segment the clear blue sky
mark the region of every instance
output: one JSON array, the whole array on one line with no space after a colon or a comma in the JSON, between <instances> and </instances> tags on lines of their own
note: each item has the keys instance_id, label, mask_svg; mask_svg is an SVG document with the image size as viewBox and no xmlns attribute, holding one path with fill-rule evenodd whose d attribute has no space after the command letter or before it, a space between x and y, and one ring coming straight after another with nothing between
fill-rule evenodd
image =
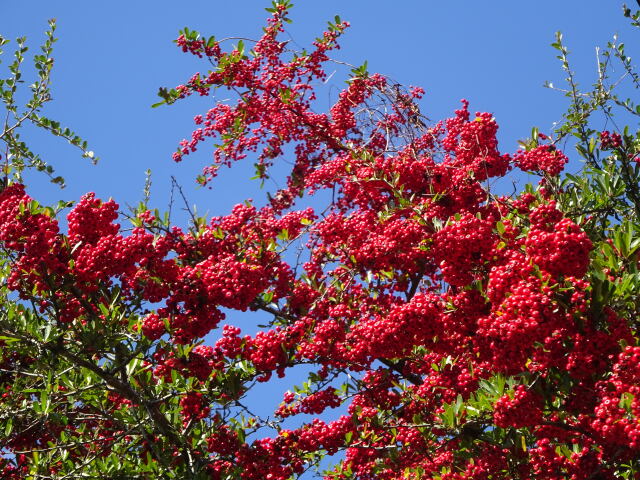
<instances>
[{"instance_id":1,"label":"clear blue sky","mask_svg":"<svg viewBox=\"0 0 640 480\"><path fill-rule=\"evenodd\" d=\"M158 87L179 85L196 71L206 71L205 63L180 52L172 42L184 25L208 35L259 37L266 15L267 1L202 1L180 2L119 0L105 2L33 0L23 1L0 0L0 35L10 38L26 34L34 47L41 41L48 17L58 19L53 101L46 112L76 130L102 159L95 168L64 143L37 135L32 141L32 146L50 160L67 179L68 187L63 192L40 179L31 184L30 193L41 201L71 200L90 190L105 198L112 196L122 205L140 200L146 168L153 169L153 204L163 209L167 204L170 174L177 176L190 200L202 213L223 214L247 197L259 198L249 168L223 175L211 190L195 188L194 179L212 153L206 146L177 166L170 158L179 141L193 130L192 116L207 110L211 100L193 98L168 108L151 109ZM553 122L559 120L567 104L562 94L541 87L548 80L559 86L564 76L549 44L560 29L572 51L573 65L584 85L592 83L595 73L595 46L604 46L616 30L632 44L635 39L621 14L619 1L586 0L488 1L407 1L346 0L297 1L288 32L296 44L307 47L336 13L352 24L336 57L358 65L367 59L370 72L378 71L404 84L420 85L427 90L421 110L434 121L451 115L462 97L470 100L472 110L491 111L500 123L501 148L506 152L516 151L518 139L529 136L532 125L548 132ZM338 88L344 79L332 78ZM273 384L266 391L275 392Z\"/></svg>"},{"instance_id":2,"label":"clear blue sky","mask_svg":"<svg viewBox=\"0 0 640 480\"><path fill-rule=\"evenodd\" d=\"M176 175L200 211L219 215L248 196L258 197L253 184L244 179L249 171L226 175L209 190L195 188L193 180L212 153L206 147L177 166L170 159L178 141L191 133L193 115L207 110L211 100L193 98L172 107L152 109L158 87L179 85L196 71L206 71L206 64L180 52L172 42L184 25L208 35L258 37L266 14L267 1L192 1L188 3L114 0L109 2L0 0L0 35L10 38L25 34L36 47L50 17L58 20L53 101L46 112L75 129L101 158L100 166L94 167L61 142L35 136L33 144L67 178L68 188L61 192L41 181L32 193L41 200L72 199L89 190L103 197L112 196L122 204L138 202L147 167L153 169L153 201L158 208L166 205L170 174ZM382 72L401 83L423 86L427 91L421 110L434 120L449 116L462 97L471 100L471 109L493 112L500 125L501 149L513 152L518 138L526 137L535 124L545 131L560 117L567 103L561 94L542 88L545 79L560 85L563 74L550 46L556 30L561 30L573 54L574 65L584 84L592 82L595 71L595 45L605 45L616 30L633 42L618 1L575 0L530 2L498 0L485 2L324 0L295 2L289 33L295 43L306 47L336 13L352 24L336 57L357 65L367 59L370 71ZM341 87L338 74L332 81Z\"/></svg>"}]
</instances>

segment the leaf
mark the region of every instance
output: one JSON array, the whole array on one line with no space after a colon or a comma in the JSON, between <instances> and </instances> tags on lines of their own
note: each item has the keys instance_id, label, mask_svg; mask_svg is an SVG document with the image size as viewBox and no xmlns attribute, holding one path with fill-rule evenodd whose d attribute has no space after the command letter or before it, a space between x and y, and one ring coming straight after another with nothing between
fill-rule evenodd
<instances>
[{"instance_id":1,"label":"leaf","mask_svg":"<svg viewBox=\"0 0 640 480\"><path fill-rule=\"evenodd\" d=\"M346 445L350 445L351 440L353 436L353 432L352 431L348 431L345 435L345 443Z\"/></svg>"},{"instance_id":2,"label":"leaf","mask_svg":"<svg viewBox=\"0 0 640 480\"><path fill-rule=\"evenodd\" d=\"M45 330L43 336L43 338L42 338L45 343L47 342L50 336L52 328L52 324L50 322L46 324Z\"/></svg>"},{"instance_id":3,"label":"leaf","mask_svg":"<svg viewBox=\"0 0 640 480\"><path fill-rule=\"evenodd\" d=\"M262 297L263 301L267 304L270 304L273 299L274 293L273 291L267 291L269 292L265 292Z\"/></svg>"}]
</instances>

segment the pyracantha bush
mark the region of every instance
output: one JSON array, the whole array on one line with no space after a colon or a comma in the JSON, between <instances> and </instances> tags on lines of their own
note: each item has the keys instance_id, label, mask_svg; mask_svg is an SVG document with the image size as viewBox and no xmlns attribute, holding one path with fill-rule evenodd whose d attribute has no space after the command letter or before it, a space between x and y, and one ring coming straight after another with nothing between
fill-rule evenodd
<instances>
[{"instance_id":1,"label":"pyracantha bush","mask_svg":"<svg viewBox=\"0 0 640 480\"><path fill-rule=\"evenodd\" d=\"M558 176L568 160L549 135L534 136L525 149L508 155L498 150L498 123L490 113L470 113L466 100L450 119L428 126L417 105L422 89L405 90L359 67L327 112L316 113L317 88L326 78L324 66L348 24L337 19L308 52L292 56L278 37L288 19L288 4L276 2L262 37L247 52L241 44L228 51L215 40L185 29L176 42L183 51L209 60L216 67L171 90L160 90L166 103L223 89L239 93L237 100L218 104L195 118L196 129L173 156L179 162L214 138L213 158L198 182L212 182L219 168L246 158L255 159L259 177L268 178L273 164L292 161L285 188L271 193L267 205L239 204L227 216L196 220L187 230L172 226L143 206L135 214L130 232L122 227L117 203L87 194L72 207L62 231L54 210L39 205L19 182L4 187L0 194L0 236L4 306L0 321L0 442L3 478L161 478L273 480L301 476L328 455L339 454L325 477L336 479L592 479L635 478L640 456L640 364L634 295L623 296L623 286L637 271L637 238L621 227L605 242L591 217L570 210ZM255 385L276 377L295 378L303 367L308 381L285 392L266 419L252 412ZM489 183L516 168L544 176L540 186L513 196L496 196ZM258 311L272 319L255 334L243 334L243 324L224 323L230 311ZM622 137L601 132L601 149L629 157ZM330 203L322 204L321 190L333 191Z\"/></svg>"}]
</instances>

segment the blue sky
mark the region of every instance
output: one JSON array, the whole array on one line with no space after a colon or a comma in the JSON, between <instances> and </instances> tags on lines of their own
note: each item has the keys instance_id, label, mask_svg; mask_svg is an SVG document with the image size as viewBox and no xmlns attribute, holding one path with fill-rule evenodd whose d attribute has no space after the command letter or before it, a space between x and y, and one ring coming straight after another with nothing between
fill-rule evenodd
<instances>
[{"instance_id":1,"label":"blue sky","mask_svg":"<svg viewBox=\"0 0 640 480\"><path fill-rule=\"evenodd\" d=\"M163 209L167 203L171 174L176 176L200 211L221 214L246 197L260 197L248 169L224 175L210 190L196 188L193 180L212 153L206 147L177 166L170 159L178 141L191 133L193 116L208 109L212 100L193 98L168 108L151 109L159 86L177 86L194 72L207 70L205 64L179 51L172 42L184 25L208 35L259 37L266 14L267 1L192 1L187 4L163 1L59 2L43 1L17 2L0 0L0 35L10 38L26 34L34 48L42 38L48 17L58 19L53 99L45 112L76 130L102 159L95 168L62 142L36 135L30 143L67 178L68 187L62 191L35 178L31 192L45 203L62 198L72 200L88 190L124 203L138 203L147 167L153 169L153 204ZM468 2L327 0L320 2L296 1L288 34L295 44L306 47L336 13L352 24L336 57L354 64L369 63L369 70L380 72L401 83L422 86L428 91L422 103L422 111L434 121L449 116L463 98L470 99L472 110L491 111L500 123L501 149L515 151L517 139L527 137L534 125L546 132L561 116L567 101L561 94L541 87L547 79L560 86L564 75L549 44L560 29L572 51L573 64L585 86L593 81L595 70L595 46L604 46L616 30L631 43L632 37L617 1L512 1ZM334 97L344 77L335 75L331 92Z\"/></svg>"}]
</instances>

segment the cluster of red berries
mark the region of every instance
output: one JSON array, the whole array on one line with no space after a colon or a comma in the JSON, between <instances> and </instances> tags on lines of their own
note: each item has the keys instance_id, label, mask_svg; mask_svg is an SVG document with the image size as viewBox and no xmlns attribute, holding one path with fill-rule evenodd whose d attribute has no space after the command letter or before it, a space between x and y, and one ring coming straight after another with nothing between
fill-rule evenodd
<instances>
[{"instance_id":1,"label":"cluster of red berries","mask_svg":"<svg viewBox=\"0 0 640 480\"><path fill-rule=\"evenodd\" d=\"M620 134L616 133L611 133L606 130L600 133L600 137L601 147L604 150L608 150L620 148L622 145L622 138Z\"/></svg>"},{"instance_id":2,"label":"cluster of red berries","mask_svg":"<svg viewBox=\"0 0 640 480\"><path fill-rule=\"evenodd\" d=\"M185 422L202 419L208 417L210 410L210 408L204 405L204 400L202 394L198 392L190 392L180 399L181 412L185 421Z\"/></svg>"},{"instance_id":3,"label":"cluster of red berries","mask_svg":"<svg viewBox=\"0 0 640 480\"><path fill-rule=\"evenodd\" d=\"M514 156L513 160L514 164L523 171L542 172L552 176L558 175L563 169L568 160L566 156L552 145L540 145L530 150L522 151L518 151Z\"/></svg>"},{"instance_id":4,"label":"cluster of red berries","mask_svg":"<svg viewBox=\"0 0 640 480\"><path fill-rule=\"evenodd\" d=\"M496 425L502 428L512 427L517 428L536 426L540 421L542 417L541 400L538 395L523 385L518 385L514 388L513 397L507 395L503 396L494 404L494 421Z\"/></svg>"}]
</instances>

